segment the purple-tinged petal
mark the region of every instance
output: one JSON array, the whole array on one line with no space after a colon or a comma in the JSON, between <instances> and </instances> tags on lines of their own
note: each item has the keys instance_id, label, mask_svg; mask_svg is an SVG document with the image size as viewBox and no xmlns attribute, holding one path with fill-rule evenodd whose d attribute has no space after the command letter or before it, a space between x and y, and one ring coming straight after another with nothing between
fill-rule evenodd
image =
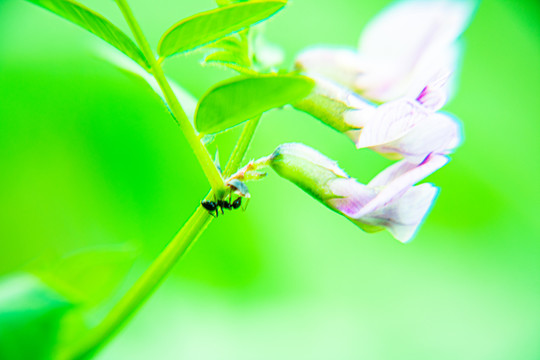
<instances>
[{"instance_id":1,"label":"purple-tinged petal","mask_svg":"<svg viewBox=\"0 0 540 360\"><path fill-rule=\"evenodd\" d=\"M449 89L448 85L452 74L450 71L444 70L436 74L427 84L416 98L416 100L420 103L426 108L432 111L436 111L443 107L447 100L449 96Z\"/></svg>"},{"instance_id":2,"label":"purple-tinged petal","mask_svg":"<svg viewBox=\"0 0 540 360\"><path fill-rule=\"evenodd\" d=\"M412 168L406 163L410 163L405 159L391 166L381 173L370 182L367 186L378 188L385 184L375 198L367 204L357 213L351 216L355 218L361 218L386 206L390 203L404 194L412 186L443 166L449 161L448 157L441 155L431 154L420 164Z\"/></svg>"},{"instance_id":3,"label":"purple-tinged petal","mask_svg":"<svg viewBox=\"0 0 540 360\"><path fill-rule=\"evenodd\" d=\"M373 178L368 184L369 187L375 189L382 189L394 180L412 170L418 167L418 164L413 163L406 160L402 160L394 163L382 171Z\"/></svg>"},{"instance_id":4,"label":"purple-tinged petal","mask_svg":"<svg viewBox=\"0 0 540 360\"><path fill-rule=\"evenodd\" d=\"M358 183L355 179L350 178L348 179L337 179L328 183L330 190L336 197L328 200L328 205L332 208L342 213L347 216L351 216L357 213L363 207L373 199L377 194L376 190L363 184Z\"/></svg>"},{"instance_id":5,"label":"purple-tinged petal","mask_svg":"<svg viewBox=\"0 0 540 360\"><path fill-rule=\"evenodd\" d=\"M435 113L429 116L429 118L421 122L400 138L380 145L371 147L373 150L382 154L399 154L411 162L420 163L429 153L448 154L459 145L461 139L459 122L450 116L445 114Z\"/></svg>"},{"instance_id":6,"label":"purple-tinged petal","mask_svg":"<svg viewBox=\"0 0 540 360\"><path fill-rule=\"evenodd\" d=\"M386 228L396 239L402 242L408 242L413 236L432 205L438 192L438 188L430 184L426 183L411 188L399 198L386 206L369 213L355 220L364 224Z\"/></svg>"},{"instance_id":7,"label":"purple-tinged petal","mask_svg":"<svg viewBox=\"0 0 540 360\"><path fill-rule=\"evenodd\" d=\"M425 120L428 116L429 112L425 109L417 102L413 100L402 99L384 104L378 107L373 116L367 123L363 129L361 135L356 143L357 148L373 147L391 142L402 137L419 123Z\"/></svg>"}]
</instances>

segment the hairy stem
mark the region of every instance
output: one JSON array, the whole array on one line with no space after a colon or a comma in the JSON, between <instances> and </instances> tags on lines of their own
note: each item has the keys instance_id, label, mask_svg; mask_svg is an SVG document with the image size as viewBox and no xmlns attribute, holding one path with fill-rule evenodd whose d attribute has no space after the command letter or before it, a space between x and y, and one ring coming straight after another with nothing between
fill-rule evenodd
<instances>
[{"instance_id":1,"label":"hairy stem","mask_svg":"<svg viewBox=\"0 0 540 360\"><path fill-rule=\"evenodd\" d=\"M178 260L183 256L190 246L206 228L213 218L209 214L203 207L199 206L191 217L163 251L96 328L92 330L87 340L75 348L60 354L60 359L85 359L90 357L106 345L106 343L114 337L144 303L163 280ZM225 174L229 175L236 170L244 157L260 120L260 116L247 122L226 166ZM207 200L214 197L211 191L206 197Z\"/></svg>"},{"instance_id":2,"label":"hairy stem","mask_svg":"<svg viewBox=\"0 0 540 360\"><path fill-rule=\"evenodd\" d=\"M177 262L206 228L212 219L207 210L200 205L163 251L107 315L101 323L91 331L89 337L75 348L69 348L58 355L60 359L86 359L94 355L115 336L156 289ZM163 92L172 113L195 153L213 189L207 196L207 200L222 194L226 188L221 175L215 166L207 150L198 138L190 122L173 92L166 78L149 45L125 0L116 0L138 43L150 64L152 72ZM245 155L260 119L260 116L247 122L228 162L224 173L227 177L238 168Z\"/></svg>"},{"instance_id":3,"label":"hairy stem","mask_svg":"<svg viewBox=\"0 0 540 360\"><path fill-rule=\"evenodd\" d=\"M238 170L239 166L243 159L251 141L253 137L255 131L258 125L261 116L259 116L247 122L233 151L223 174L226 180L234 171Z\"/></svg>"},{"instance_id":4,"label":"hairy stem","mask_svg":"<svg viewBox=\"0 0 540 360\"><path fill-rule=\"evenodd\" d=\"M164 74L160 64L156 60L151 48L135 18L126 0L116 0L119 7L144 55L147 59L151 67L151 72L158 83L164 95L166 101L174 117L181 129L198 160L214 192L219 196L224 192L225 186L222 178L205 146L201 143L192 125L186 115L177 98L171 88Z\"/></svg>"}]
</instances>

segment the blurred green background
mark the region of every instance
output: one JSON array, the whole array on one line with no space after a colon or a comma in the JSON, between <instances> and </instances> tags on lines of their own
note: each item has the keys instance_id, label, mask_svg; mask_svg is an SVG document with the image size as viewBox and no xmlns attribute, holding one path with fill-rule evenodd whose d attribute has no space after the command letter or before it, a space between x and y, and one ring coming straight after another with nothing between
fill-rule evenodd
<instances>
[{"instance_id":1,"label":"blurred green background","mask_svg":"<svg viewBox=\"0 0 540 360\"><path fill-rule=\"evenodd\" d=\"M403 245L384 232L369 236L273 173L264 181L250 185L252 199L246 212L232 212L215 220L172 274L127 327L99 354L98 359L441 359L540 359L540 155L540 4L536 1L490 1L483 1L463 38L465 44L458 93L445 108L464 123L465 141L448 165L427 179L442 188L435 206L413 242ZM93 55L102 41L52 14L24 1L0 0L0 275L27 269L41 260L91 247L129 244L139 250L136 262L105 305L105 311L143 271L195 209L210 187L183 137L158 98L142 81L136 80ZM300 49L317 44L355 45L362 28L388 1L296 0L265 25L268 39L284 47L288 66ZM247 157L267 156L280 142L301 141L320 150L361 181L367 181L390 163L375 153L356 150L351 142L307 115L288 109L266 113ZM177 20L214 7L213 1L131 1L132 7L151 43L155 45L162 33ZM201 54L173 58L164 65L167 73L198 98L215 82L233 75L232 71L200 66ZM83 1L127 31L119 12L110 0ZM236 128L218 139L223 164L240 130Z\"/></svg>"}]
</instances>

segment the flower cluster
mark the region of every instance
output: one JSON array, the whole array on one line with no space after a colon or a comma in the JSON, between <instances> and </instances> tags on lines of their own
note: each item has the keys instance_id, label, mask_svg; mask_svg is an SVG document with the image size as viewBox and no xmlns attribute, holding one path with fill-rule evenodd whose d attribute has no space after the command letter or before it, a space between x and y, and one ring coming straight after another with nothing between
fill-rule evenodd
<instances>
[{"instance_id":1,"label":"flower cluster","mask_svg":"<svg viewBox=\"0 0 540 360\"><path fill-rule=\"evenodd\" d=\"M270 158L270 164L278 174L293 182L333 210L345 216L364 230L370 232L387 229L399 240L404 242L410 240L435 199L438 189L431 184L414 185L448 162L448 155L460 144L460 123L450 115L439 111L445 104L450 95L459 52L459 37L466 26L472 12L472 6L464 1L453 2L439 0L435 1L403 1L389 8L374 19L363 32L358 49L319 47L304 51L295 59L298 70L315 80L316 85L311 95L292 105L348 136L358 148L369 148L391 159L402 159L380 173L366 186L351 178L332 161L313 149L301 144L286 144L279 146Z\"/></svg>"}]
</instances>

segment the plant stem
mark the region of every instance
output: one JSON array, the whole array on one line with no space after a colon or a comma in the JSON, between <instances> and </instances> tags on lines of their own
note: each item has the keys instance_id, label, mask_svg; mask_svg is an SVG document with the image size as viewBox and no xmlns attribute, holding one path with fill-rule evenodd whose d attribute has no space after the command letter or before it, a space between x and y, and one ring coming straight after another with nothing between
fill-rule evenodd
<instances>
[{"instance_id":1,"label":"plant stem","mask_svg":"<svg viewBox=\"0 0 540 360\"><path fill-rule=\"evenodd\" d=\"M119 7L144 55L147 59L151 67L151 71L162 91L171 111L197 158L214 192L218 197L225 191L225 185L221 176L205 146L199 140L192 125L171 88L164 74L160 64L156 60L152 50L132 12L126 0L116 0Z\"/></svg>"},{"instance_id":2,"label":"plant stem","mask_svg":"<svg viewBox=\"0 0 540 360\"><path fill-rule=\"evenodd\" d=\"M83 342L73 349L68 349L58 355L60 359L85 359L94 355L114 337L156 289L177 262L206 228L212 219L207 210L200 205L163 251L107 315L101 323L90 332L90 336ZM138 43L151 66L151 70L163 93L172 113L196 155L213 189L205 199L211 199L216 193L219 198L226 188L221 175L215 166L206 148L199 140L190 122L173 92L166 78L149 45L125 0L116 0ZM248 148L261 116L247 122L226 166L225 175L228 176L238 168Z\"/></svg>"},{"instance_id":3,"label":"plant stem","mask_svg":"<svg viewBox=\"0 0 540 360\"><path fill-rule=\"evenodd\" d=\"M223 174L225 179L226 179L235 172L238 168L243 159L251 141L253 137L255 131L258 125L261 116L256 117L256 118L249 120L246 124L234 149L226 166L225 170Z\"/></svg>"},{"instance_id":4,"label":"plant stem","mask_svg":"<svg viewBox=\"0 0 540 360\"><path fill-rule=\"evenodd\" d=\"M85 359L90 357L102 348L107 342L113 338L144 303L163 280L178 260L183 256L190 246L206 228L213 218L209 214L203 207L199 206L191 217L158 257L121 299L98 326L92 330L88 339L73 350L60 353L59 359ZM229 177L238 167L245 155L260 120L260 116L247 122L226 166L225 173ZM211 191L205 198L210 200L213 195Z\"/></svg>"},{"instance_id":5,"label":"plant stem","mask_svg":"<svg viewBox=\"0 0 540 360\"><path fill-rule=\"evenodd\" d=\"M186 252L190 246L205 229L213 218L209 214L203 207L199 206L193 214L163 251L107 315L99 325L90 332L90 336L74 350L65 352L60 354L59 359L86 359L91 357L111 339L144 303L163 280L175 264Z\"/></svg>"}]
</instances>

